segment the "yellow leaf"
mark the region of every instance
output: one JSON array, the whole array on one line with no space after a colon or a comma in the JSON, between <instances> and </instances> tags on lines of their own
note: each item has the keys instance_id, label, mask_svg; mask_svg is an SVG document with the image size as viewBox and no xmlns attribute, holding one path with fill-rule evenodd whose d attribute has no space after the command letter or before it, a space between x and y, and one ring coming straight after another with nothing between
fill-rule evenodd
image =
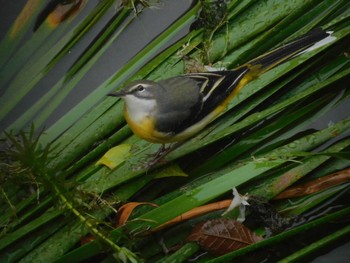
<instances>
[{"instance_id":1,"label":"yellow leaf","mask_svg":"<svg viewBox=\"0 0 350 263\"><path fill-rule=\"evenodd\" d=\"M121 164L131 155L130 151L131 147L131 145L127 144L121 144L108 150L97 162L96 165L104 165L111 169L115 168Z\"/></svg>"},{"instance_id":2,"label":"yellow leaf","mask_svg":"<svg viewBox=\"0 0 350 263\"><path fill-rule=\"evenodd\" d=\"M184 172L183 171L178 165L174 164L168 166L157 173L154 178L158 178L173 177L179 176L182 177L187 177L188 175Z\"/></svg>"}]
</instances>

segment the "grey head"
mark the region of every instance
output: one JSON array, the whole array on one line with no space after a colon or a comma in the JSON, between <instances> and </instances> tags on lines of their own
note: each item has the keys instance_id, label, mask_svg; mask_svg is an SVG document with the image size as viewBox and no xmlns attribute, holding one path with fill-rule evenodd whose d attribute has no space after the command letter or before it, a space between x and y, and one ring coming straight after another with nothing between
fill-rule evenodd
<instances>
[{"instance_id":1,"label":"grey head","mask_svg":"<svg viewBox=\"0 0 350 263\"><path fill-rule=\"evenodd\" d=\"M165 90L161 84L152 81L146 80L139 80L131 83L119 91L114 93L109 94L110 96L121 97L125 100L125 113L127 113L128 119L133 123L138 123L142 122L147 118L154 116L158 110L158 103L165 94Z\"/></svg>"},{"instance_id":2,"label":"grey head","mask_svg":"<svg viewBox=\"0 0 350 263\"><path fill-rule=\"evenodd\" d=\"M163 87L163 86L156 82L148 80L138 80L140 81L136 81L129 84L119 91L112 93L108 94L109 96L120 97L125 98L131 96L141 99L145 99L152 100L163 94L165 91Z\"/></svg>"}]
</instances>

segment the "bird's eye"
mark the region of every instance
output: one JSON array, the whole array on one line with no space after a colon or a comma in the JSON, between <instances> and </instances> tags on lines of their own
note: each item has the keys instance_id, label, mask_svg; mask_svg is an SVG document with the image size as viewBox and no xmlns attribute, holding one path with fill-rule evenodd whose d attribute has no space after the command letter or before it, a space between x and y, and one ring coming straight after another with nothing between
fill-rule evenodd
<instances>
[{"instance_id":1,"label":"bird's eye","mask_svg":"<svg viewBox=\"0 0 350 263\"><path fill-rule=\"evenodd\" d=\"M137 87L137 91L142 92L146 89L141 85L138 85Z\"/></svg>"}]
</instances>

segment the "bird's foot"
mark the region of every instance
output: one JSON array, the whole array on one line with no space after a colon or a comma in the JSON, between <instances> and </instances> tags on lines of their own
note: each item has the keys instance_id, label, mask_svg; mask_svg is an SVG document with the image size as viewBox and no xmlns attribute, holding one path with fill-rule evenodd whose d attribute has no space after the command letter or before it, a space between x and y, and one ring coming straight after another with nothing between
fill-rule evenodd
<instances>
[{"instance_id":1,"label":"bird's foot","mask_svg":"<svg viewBox=\"0 0 350 263\"><path fill-rule=\"evenodd\" d=\"M148 154L147 158L143 161L141 165L139 165L136 167L134 167L134 170L139 170L143 169L148 170L152 168L156 165L160 163L165 162L164 157L169 153L175 148L173 144L169 145L162 144L162 145L157 152L152 154Z\"/></svg>"}]
</instances>

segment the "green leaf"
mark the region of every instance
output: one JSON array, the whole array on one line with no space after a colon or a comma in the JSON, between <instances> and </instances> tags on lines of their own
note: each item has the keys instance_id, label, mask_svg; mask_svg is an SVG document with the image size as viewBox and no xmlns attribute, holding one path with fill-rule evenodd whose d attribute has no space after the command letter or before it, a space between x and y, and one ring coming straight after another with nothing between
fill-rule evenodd
<instances>
[{"instance_id":1,"label":"green leaf","mask_svg":"<svg viewBox=\"0 0 350 263\"><path fill-rule=\"evenodd\" d=\"M183 171L179 165L175 164L170 164L172 165L167 166L159 171L156 172L154 176L154 180L155 179L170 177L188 177L188 174L187 174Z\"/></svg>"}]
</instances>

